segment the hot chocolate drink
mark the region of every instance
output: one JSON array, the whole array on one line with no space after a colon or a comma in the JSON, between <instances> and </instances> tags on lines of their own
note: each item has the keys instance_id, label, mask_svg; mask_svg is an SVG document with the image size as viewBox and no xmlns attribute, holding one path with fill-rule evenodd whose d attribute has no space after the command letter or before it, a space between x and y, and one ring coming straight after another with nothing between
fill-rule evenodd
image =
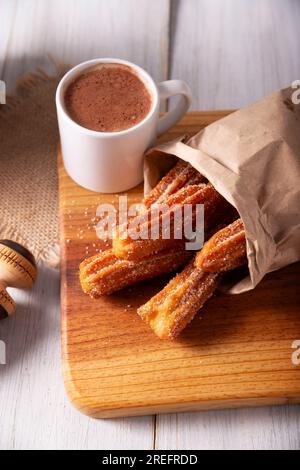
<instances>
[{"instance_id":1,"label":"hot chocolate drink","mask_svg":"<svg viewBox=\"0 0 300 470\"><path fill-rule=\"evenodd\" d=\"M66 109L72 119L82 126L92 130L103 132L118 132L133 127L145 118L151 109L152 103L151 95L146 86L136 73L128 66L120 64L113 64L107 63L96 66L77 77L68 87L65 94L65 103Z\"/></svg>"}]
</instances>

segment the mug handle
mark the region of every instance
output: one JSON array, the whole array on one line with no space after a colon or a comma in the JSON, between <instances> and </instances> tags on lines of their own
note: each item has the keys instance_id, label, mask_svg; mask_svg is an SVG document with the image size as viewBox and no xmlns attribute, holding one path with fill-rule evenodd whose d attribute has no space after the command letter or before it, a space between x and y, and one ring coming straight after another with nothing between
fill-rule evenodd
<instances>
[{"instance_id":1,"label":"mug handle","mask_svg":"<svg viewBox=\"0 0 300 470\"><path fill-rule=\"evenodd\" d=\"M158 124L158 136L164 133L177 123L181 118L187 111L191 105L192 97L191 91L187 83L181 80L168 80L158 84L158 88L159 94L161 100L169 98L176 95L180 95L180 99L175 107L166 113L166 115L160 118Z\"/></svg>"}]
</instances>

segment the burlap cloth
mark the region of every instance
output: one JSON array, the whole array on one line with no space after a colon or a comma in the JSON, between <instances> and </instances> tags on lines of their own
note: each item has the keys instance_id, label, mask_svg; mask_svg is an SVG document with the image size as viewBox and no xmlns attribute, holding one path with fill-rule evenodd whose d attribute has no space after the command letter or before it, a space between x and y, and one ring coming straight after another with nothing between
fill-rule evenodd
<instances>
[{"instance_id":1,"label":"burlap cloth","mask_svg":"<svg viewBox=\"0 0 300 470\"><path fill-rule=\"evenodd\" d=\"M1 208L0 231L0 238L10 238L27 246L37 258L52 266L57 266L59 262L58 185L56 164L57 152L58 132L54 97L58 82L68 67L59 67L56 76L50 76L39 70L21 78L17 85L14 96L8 96L5 105L0 105L0 173L1 177L0 192Z\"/></svg>"}]
</instances>

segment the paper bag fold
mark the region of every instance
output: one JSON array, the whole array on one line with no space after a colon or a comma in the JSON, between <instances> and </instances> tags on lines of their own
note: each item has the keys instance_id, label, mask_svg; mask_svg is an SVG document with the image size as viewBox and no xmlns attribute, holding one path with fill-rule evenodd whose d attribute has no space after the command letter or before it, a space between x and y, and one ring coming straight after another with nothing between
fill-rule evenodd
<instances>
[{"instance_id":1,"label":"paper bag fold","mask_svg":"<svg viewBox=\"0 0 300 470\"><path fill-rule=\"evenodd\" d=\"M146 153L144 166L145 192L149 192L172 165L172 160L175 156L188 162L206 177L215 187L238 211L245 225L248 262L250 276L237 284L231 289L232 294L252 289L258 284L265 274L300 260L300 104L294 104L291 98L294 90L289 88L279 91L208 126L184 143L182 139L159 145Z\"/></svg>"}]
</instances>

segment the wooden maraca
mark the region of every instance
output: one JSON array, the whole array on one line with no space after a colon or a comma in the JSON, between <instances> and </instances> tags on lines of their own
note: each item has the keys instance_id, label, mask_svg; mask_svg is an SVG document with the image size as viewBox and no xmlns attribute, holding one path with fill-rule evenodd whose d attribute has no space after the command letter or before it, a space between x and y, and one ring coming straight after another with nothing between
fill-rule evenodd
<instances>
[{"instance_id":1,"label":"wooden maraca","mask_svg":"<svg viewBox=\"0 0 300 470\"><path fill-rule=\"evenodd\" d=\"M10 240L0 240L0 320L5 318L13 314L16 308L14 301L7 291L7 287L24 288L31 288L37 276L37 269L34 257L30 251L18 243Z\"/></svg>"}]
</instances>

